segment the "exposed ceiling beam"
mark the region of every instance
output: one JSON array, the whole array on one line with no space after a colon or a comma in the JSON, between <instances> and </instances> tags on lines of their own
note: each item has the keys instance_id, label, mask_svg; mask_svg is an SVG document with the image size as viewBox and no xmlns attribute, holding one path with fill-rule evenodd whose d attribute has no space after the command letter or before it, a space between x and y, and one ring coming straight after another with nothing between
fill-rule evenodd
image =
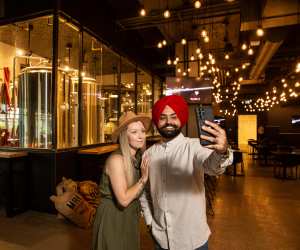
<instances>
[{"instance_id":1,"label":"exposed ceiling beam","mask_svg":"<svg viewBox=\"0 0 300 250\"><path fill-rule=\"evenodd\" d=\"M265 28L284 27L282 26L294 25L299 23L299 18L300 12L296 13L295 12L293 13L289 13L284 15L278 16L274 16L264 17L262 21L261 22L262 27ZM246 31L253 30L257 29L258 23L258 21L248 21L250 22L245 22L241 23L241 27L240 30L242 31Z\"/></svg>"},{"instance_id":2,"label":"exposed ceiling beam","mask_svg":"<svg viewBox=\"0 0 300 250\"><path fill-rule=\"evenodd\" d=\"M263 80L261 79L254 79L252 80L244 80L239 83L242 85L247 85L262 84L263 82Z\"/></svg>"},{"instance_id":3,"label":"exposed ceiling beam","mask_svg":"<svg viewBox=\"0 0 300 250\"><path fill-rule=\"evenodd\" d=\"M261 24L263 28L270 28L279 27L297 24L299 23L299 0L284 0L286 1L278 0L266 0L264 7L263 6L262 16L250 16L245 18L246 20L242 22L240 29L241 31L245 31L252 30L257 28L258 24ZM249 1L247 4L255 4Z\"/></svg>"},{"instance_id":4,"label":"exposed ceiling beam","mask_svg":"<svg viewBox=\"0 0 300 250\"><path fill-rule=\"evenodd\" d=\"M273 42L267 41L261 48L255 61L255 63L250 72L249 78L251 79L249 80L258 80L262 73L265 69L268 63L272 57L276 52L280 46L282 44L283 40L278 42Z\"/></svg>"}]
</instances>

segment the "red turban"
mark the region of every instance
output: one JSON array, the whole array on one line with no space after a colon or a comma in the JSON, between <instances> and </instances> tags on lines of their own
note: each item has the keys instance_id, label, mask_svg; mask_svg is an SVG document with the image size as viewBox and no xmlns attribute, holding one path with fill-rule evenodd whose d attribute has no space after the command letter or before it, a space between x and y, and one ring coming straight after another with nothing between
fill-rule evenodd
<instances>
[{"instance_id":1,"label":"red turban","mask_svg":"<svg viewBox=\"0 0 300 250\"><path fill-rule=\"evenodd\" d=\"M152 111L152 117L153 121L157 127L160 116L162 112L167 105L172 108L175 112L181 123L181 127L183 127L186 123L188 119L188 106L186 102L182 96L174 95L170 95L172 96L166 96L157 101L154 105Z\"/></svg>"}]
</instances>

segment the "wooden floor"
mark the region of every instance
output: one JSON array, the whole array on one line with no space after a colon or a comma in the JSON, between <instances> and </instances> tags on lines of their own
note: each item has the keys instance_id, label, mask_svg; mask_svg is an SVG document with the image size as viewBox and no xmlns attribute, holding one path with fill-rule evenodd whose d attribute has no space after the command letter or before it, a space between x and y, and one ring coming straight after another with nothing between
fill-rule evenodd
<instances>
[{"instance_id":1,"label":"wooden floor","mask_svg":"<svg viewBox=\"0 0 300 250\"><path fill-rule=\"evenodd\" d=\"M245 153L246 173L244 177L233 177L229 175L224 175L219 178L218 190L214 205L215 215L208 218L212 233L209 242L210 250L300 250L300 180L289 180L283 181L273 177L271 167L260 166ZM46 214L30 211L10 219L6 218L2 209L0 215L0 250L90 250L91 231L80 229L65 221L59 220L53 215ZM141 236L142 250L153 250L153 244L142 223Z\"/></svg>"}]
</instances>

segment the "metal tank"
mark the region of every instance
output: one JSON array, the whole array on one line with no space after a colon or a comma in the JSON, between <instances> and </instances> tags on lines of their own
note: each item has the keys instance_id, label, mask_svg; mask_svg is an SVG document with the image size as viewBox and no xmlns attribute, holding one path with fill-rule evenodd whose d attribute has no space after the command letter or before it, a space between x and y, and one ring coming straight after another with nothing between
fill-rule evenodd
<instances>
[{"instance_id":1,"label":"metal tank","mask_svg":"<svg viewBox=\"0 0 300 250\"><path fill-rule=\"evenodd\" d=\"M22 70L18 78L18 94L19 116L19 139L20 147L41 148L51 148L52 138L52 105L51 96L52 82L51 78L52 72L52 67L28 67Z\"/></svg>"},{"instance_id":2,"label":"metal tank","mask_svg":"<svg viewBox=\"0 0 300 250\"><path fill-rule=\"evenodd\" d=\"M23 69L19 77L19 85L18 102L20 111L19 134L21 147L44 148L51 148L52 140L52 96L51 92L52 86L51 78L52 74L52 67L28 67ZM57 85L57 148L65 148L78 146L78 111L79 107L78 102L78 77L74 77L74 71L65 71L58 68ZM99 143L104 141L104 131L103 127L104 121L104 102L98 97L97 93L100 90L95 79L87 77L82 77L82 131L79 132L82 137L82 144L85 145Z\"/></svg>"}]
</instances>

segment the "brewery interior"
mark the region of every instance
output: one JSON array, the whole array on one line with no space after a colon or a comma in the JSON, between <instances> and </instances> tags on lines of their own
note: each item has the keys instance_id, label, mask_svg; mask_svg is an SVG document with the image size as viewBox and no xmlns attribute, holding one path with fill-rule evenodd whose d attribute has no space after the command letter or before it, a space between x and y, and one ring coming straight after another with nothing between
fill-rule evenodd
<instances>
[{"instance_id":1,"label":"brewery interior","mask_svg":"<svg viewBox=\"0 0 300 250\"><path fill-rule=\"evenodd\" d=\"M49 0L37 2L31 0L21 3L15 0L0 0L0 223L5 226L0 231L0 249L41 249L45 242L59 249L89 249L91 231L78 228L71 223L59 221L55 218L56 210L49 197L56 193L56 187L64 177L79 181L89 180L99 183L102 170L108 156L117 146L111 136L118 123L120 116L128 111L151 115L153 104L165 95L180 94L188 101L190 117L182 132L186 137L199 137L195 109L200 105L212 105L216 121L220 121L227 134L228 142L235 151L235 160L224 176L217 179L208 193L208 220L213 232L210 242L211 249L224 249L223 241L231 249L299 249L299 228L294 226L300 223L300 197L297 191L299 187L300 143L300 2L296 0L279 1L275 0L250 1L242 0L102 0L73 1ZM142 220L141 225L141 250L151 250L153 244ZM158 132L154 126L147 134L147 147L160 140ZM14 229L17 235L24 231L28 233L15 239ZM45 222L40 233L37 228ZM74 244L74 240L79 238L81 243ZM48 238L53 233L53 239Z\"/></svg>"}]
</instances>

